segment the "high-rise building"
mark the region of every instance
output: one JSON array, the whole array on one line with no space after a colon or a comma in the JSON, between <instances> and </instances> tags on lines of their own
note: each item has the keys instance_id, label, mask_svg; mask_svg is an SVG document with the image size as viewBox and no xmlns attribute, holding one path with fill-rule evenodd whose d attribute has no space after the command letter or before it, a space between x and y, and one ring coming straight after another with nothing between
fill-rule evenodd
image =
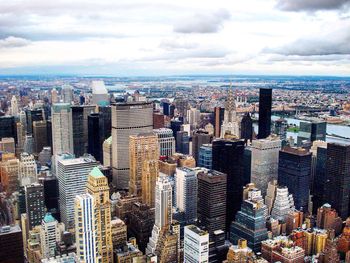
<instances>
[{"instance_id":1,"label":"high-rise building","mask_svg":"<svg viewBox=\"0 0 350 263\"><path fill-rule=\"evenodd\" d=\"M287 140L287 134L288 124L286 119L281 118L274 121L274 133L279 136L282 142L284 145Z\"/></svg>"},{"instance_id":2,"label":"high-rise building","mask_svg":"<svg viewBox=\"0 0 350 263\"><path fill-rule=\"evenodd\" d=\"M51 174L47 175L47 176L39 178L39 182L44 186L44 195L45 205L47 209L47 210L56 220L60 221L59 202L59 197L58 180L56 176L52 176Z\"/></svg>"},{"instance_id":3,"label":"high-rise building","mask_svg":"<svg viewBox=\"0 0 350 263\"><path fill-rule=\"evenodd\" d=\"M23 240L22 231L18 224L14 226L4 226L0 228L0 258L2 263L21 263L25 262L24 257Z\"/></svg>"},{"instance_id":4,"label":"high-rise building","mask_svg":"<svg viewBox=\"0 0 350 263\"><path fill-rule=\"evenodd\" d=\"M88 124L88 116L93 113L95 112L96 106L94 105L83 105L81 106L71 106L72 117L73 139L74 154L78 157L83 156L85 152L86 154L88 151L88 131L89 133ZM94 139L98 140L98 138Z\"/></svg>"},{"instance_id":5,"label":"high-rise building","mask_svg":"<svg viewBox=\"0 0 350 263\"><path fill-rule=\"evenodd\" d=\"M113 248L111 226L111 209L109 195L109 188L107 179L97 167L94 167L90 173L87 184L87 192L92 196L94 200L93 209L95 216L94 217L97 225L96 238L96 243L98 244L97 251L101 258L101 262L109 263L113 262Z\"/></svg>"},{"instance_id":6,"label":"high-rise building","mask_svg":"<svg viewBox=\"0 0 350 263\"><path fill-rule=\"evenodd\" d=\"M16 97L16 96L13 95L11 99L11 115L14 116L18 116L19 110L18 105L18 101Z\"/></svg>"},{"instance_id":7,"label":"high-rise building","mask_svg":"<svg viewBox=\"0 0 350 263\"><path fill-rule=\"evenodd\" d=\"M317 140L325 141L326 139L327 122L323 121L314 121L310 122L301 122L300 125L300 131L299 129L297 141L298 146L301 146L304 141L311 142L311 143Z\"/></svg>"},{"instance_id":8,"label":"high-rise building","mask_svg":"<svg viewBox=\"0 0 350 263\"><path fill-rule=\"evenodd\" d=\"M34 227L40 225L43 218L44 218L46 210L44 200L44 192L43 185L36 183L32 183L34 184L27 185L25 188L25 194L26 212L28 220L28 229L30 230Z\"/></svg>"},{"instance_id":9,"label":"high-rise building","mask_svg":"<svg viewBox=\"0 0 350 263\"><path fill-rule=\"evenodd\" d=\"M184 154L189 154L189 136L187 131L178 131L176 134L176 152Z\"/></svg>"},{"instance_id":10,"label":"high-rise building","mask_svg":"<svg viewBox=\"0 0 350 263\"><path fill-rule=\"evenodd\" d=\"M34 142L32 134L27 134L25 137L23 149L23 152L30 154L33 154L34 152Z\"/></svg>"},{"instance_id":11,"label":"high-rise building","mask_svg":"<svg viewBox=\"0 0 350 263\"><path fill-rule=\"evenodd\" d=\"M103 142L103 165L107 167L111 167L112 163L112 135Z\"/></svg>"},{"instance_id":12,"label":"high-rise building","mask_svg":"<svg viewBox=\"0 0 350 263\"><path fill-rule=\"evenodd\" d=\"M48 145L47 134L47 122L45 121L34 121L33 124L33 132L34 146L34 150L33 148L34 153L39 154L41 151L45 146L50 146Z\"/></svg>"},{"instance_id":13,"label":"high-rise building","mask_svg":"<svg viewBox=\"0 0 350 263\"><path fill-rule=\"evenodd\" d=\"M7 153L11 153L15 154L15 142L14 138L4 138L0 139L0 152L2 152L2 154Z\"/></svg>"},{"instance_id":14,"label":"high-rise building","mask_svg":"<svg viewBox=\"0 0 350 263\"><path fill-rule=\"evenodd\" d=\"M72 103L74 99L73 96L73 87L69 85L64 85L63 87L62 85L61 93L63 101L63 103L73 104Z\"/></svg>"},{"instance_id":15,"label":"high-rise building","mask_svg":"<svg viewBox=\"0 0 350 263\"><path fill-rule=\"evenodd\" d=\"M155 189L156 182L159 172L159 164L158 160L148 160L143 163L142 172L141 186L142 188L142 201L150 207L154 207L155 205L155 193L154 189Z\"/></svg>"},{"instance_id":16,"label":"high-rise building","mask_svg":"<svg viewBox=\"0 0 350 263\"><path fill-rule=\"evenodd\" d=\"M201 229L194 225L189 225L184 227L184 262L192 262L205 263L209 262L209 233Z\"/></svg>"},{"instance_id":17,"label":"high-rise building","mask_svg":"<svg viewBox=\"0 0 350 263\"><path fill-rule=\"evenodd\" d=\"M175 138L174 138L172 130L168 128L162 128L158 129L154 129L153 131L158 137L158 141L160 153L160 157L161 156L171 157L175 152Z\"/></svg>"},{"instance_id":18,"label":"high-rise building","mask_svg":"<svg viewBox=\"0 0 350 263\"><path fill-rule=\"evenodd\" d=\"M39 108L35 109L29 109L25 111L26 115L27 126L27 132L30 134L34 133L33 132L33 122L36 121L40 121L44 120L44 118L43 109Z\"/></svg>"},{"instance_id":19,"label":"high-rise building","mask_svg":"<svg viewBox=\"0 0 350 263\"><path fill-rule=\"evenodd\" d=\"M213 160L212 167L213 169L227 174L227 190L226 223L226 230L228 231L231 223L234 219L235 214L239 211L242 200L242 195L243 187L248 183L250 179L244 178L244 140L229 140L219 139L213 141Z\"/></svg>"},{"instance_id":20,"label":"high-rise building","mask_svg":"<svg viewBox=\"0 0 350 263\"><path fill-rule=\"evenodd\" d=\"M260 139L252 141L251 150L251 182L255 184L257 188L261 190L262 194L265 195L267 190L268 182L278 178L278 170L279 156L279 152L281 148L281 140L277 137L269 137L265 139Z\"/></svg>"},{"instance_id":21,"label":"high-rise building","mask_svg":"<svg viewBox=\"0 0 350 263\"><path fill-rule=\"evenodd\" d=\"M181 128L183 124L183 121L177 118L170 121L170 127L173 132L173 136L175 137L176 140L176 135L178 131L181 131Z\"/></svg>"},{"instance_id":22,"label":"high-rise building","mask_svg":"<svg viewBox=\"0 0 350 263\"><path fill-rule=\"evenodd\" d=\"M60 206L61 220L65 225L68 230L74 227L74 200L75 196L81 194L85 193L86 185L88 176L91 171L97 164L95 160L91 157L67 159L58 160L57 169L56 175L58 179L60 202Z\"/></svg>"},{"instance_id":23,"label":"high-rise building","mask_svg":"<svg viewBox=\"0 0 350 263\"><path fill-rule=\"evenodd\" d=\"M204 144L199 148L198 161L198 165L199 167L203 167L208 169L212 169L212 145L210 144Z\"/></svg>"},{"instance_id":24,"label":"high-rise building","mask_svg":"<svg viewBox=\"0 0 350 263\"><path fill-rule=\"evenodd\" d=\"M258 137L259 139L263 139L269 136L271 132L271 121L272 101L272 89L268 88L260 88L259 95L259 124Z\"/></svg>"},{"instance_id":25,"label":"high-rise building","mask_svg":"<svg viewBox=\"0 0 350 263\"><path fill-rule=\"evenodd\" d=\"M223 138L227 135L235 137L237 139L239 139L241 134L240 133L240 120L237 115L236 110L235 98L234 98L233 94L233 90L229 87L225 108L224 119L222 124L220 137Z\"/></svg>"},{"instance_id":26,"label":"high-rise building","mask_svg":"<svg viewBox=\"0 0 350 263\"><path fill-rule=\"evenodd\" d=\"M187 223L192 223L196 220L197 216L197 203L198 183L196 173L190 168L183 167L176 169L175 178L175 190L174 194L176 198L175 205L175 207L184 213L184 218Z\"/></svg>"},{"instance_id":27,"label":"high-rise building","mask_svg":"<svg viewBox=\"0 0 350 263\"><path fill-rule=\"evenodd\" d=\"M77 249L77 256L81 262L92 263L102 262L100 255L98 255L99 244L97 242L97 236L98 226L97 222L95 218L95 202L93 197L89 194L82 194L76 196L74 200L75 206L74 213L75 223L76 227L75 230Z\"/></svg>"},{"instance_id":28,"label":"high-rise building","mask_svg":"<svg viewBox=\"0 0 350 263\"><path fill-rule=\"evenodd\" d=\"M126 244L127 240L127 227L123 220L122 220L118 218L114 218L111 222L112 240L114 249L123 247Z\"/></svg>"},{"instance_id":29,"label":"high-rise building","mask_svg":"<svg viewBox=\"0 0 350 263\"><path fill-rule=\"evenodd\" d=\"M221 133L221 128L224 118L225 109L221 107L215 107L214 110L214 128L215 126L214 136L217 138L219 138Z\"/></svg>"},{"instance_id":30,"label":"high-rise building","mask_svg":"<svg viewBox=\"0 0 350 263\"><path fill-rule=\"evenodd\" d=\"M17 141L16 125L14 116L0 116L0 139L5 138L11 138L9 137L15 138L15 141Z\"/></svg>"},{"instance_id":31,"label":"high-rise building","mask_svg":"<svg viewBox=\"0 0 350 263\"><path fill-rule=\"evenodd\" d=\"M169 103L165 101L161 102L163 103L163 108L162 106L163 110L163 114L166 116L169 116L169 112L170 108L168 107L170 107L170 103Z\"/></svg>"},{"instance_id":32,"label":"high-rise building","mask_svg":"<svg viewBox=\"0 0 350 263\"><path fill-rule=\"evenodd\" d=\"M119 189L128 189L129 185L129 174L130 170L129 155L129 139L130 135L135 135L142 133L151 132L153 128L153 122L152 118L153 110L153 105L149 102L131 102L129 103L117 103L112 105L112 154L113 182L117 187Z\"/></svg>"},{"instance_id":33,"label":"high-rise building","mask_svg":"<svg viewBox=\"0 0 350 263\"><path fill-rule=\"evenodd\" d=\"M164 115L162 113L158 112L154 112L153 115L153 129L159 129L164 128Z\"/></svg>"},{"instance_id":34,"label":"high-rise building","mask_svg":"<svg viewBox=\"0 0 350 263\"><path fill-rule=\"evenodd\" d=\"M142 172L144 163L151 160L157 161L159 157L158 138L153 132L149 133L141 133L137 135L131 135L129 139L129 153L130 167L130 171L129 192L134 195L142 195Z\"/></svg>"},{"instance_id":35,"label":"high-rise building","mask_svg":"<svg viewBox=\"0 0 350 263\"><path fill-rule=\"evenodd\" d=\"M0 180L3 187L5 191L9 194L11 194L17 190L19 186L19 180L20 163L19 159L15 158L11 158L11 159L4 161L0 162Z\"/></svg>"},{"instance_id":36,"label":"high-rise building","mask_svg":"<svg viewBox=\"0 0 350 263\"><path fill-rule=\"evenodd\" d=\"M52 131L53 155L64 153L74 153L73 148L73 137L72 118L72 114L70 104L64 103L59 103L57 104L53 104L52 109Z\"/></svg>"},{"instance_id":37,"label":"high-rise building","mask_svg":"<svg viewBox=\"0 0 350 263\"><path fill-rule=\"evenodd\" d=\"M199 110L196 108L191 108L187 110L187 121L191 126L195 128L199 126L200 120L200 110Z\"/></svg>"},{"instance_id":38,"label":"high-rise building","mask_svg":"<svg viewBox=\"0 0 350 263\"><path fill-rule=\"evenodd\" d=\"M226 217L226 182L227 178L226 174L213 170L209 170L198 173L198 213L198 217L199 225L205 227L211 236L216 230L221 230L225 231Z\"/></svg>"},{"instance_id":39,"label":"high-rise building","mask_svg":"<svg viewBox=\"0 0 350 263\"><path fill-rule=\"evenodd\" d=\"M34 156L25 152L20 155L20 156L19 179L21 187L22 186L28 185L37 182L37 165Z\"/></svg>"},{"instance_id":40,"label":"high-rise building","mask_svg":"<svg viewBox=\"0 0 350 263\"><path fill-rule=\"evenodd\" d=\"M199 150L202 145L211 143L212 137L209 133L204 130L197 130L193 132L192 137L192 155L198 163L199 157Z\"/></svg>"},{"instance_id":41,"label":"high-rise building","mask_svg":"<svg viewBox=\"0 0 350 263\"><path fill-rule=\"evenodd\" d=\"M52 104L57 103L59 102L58 93L56 89L54 87L51 91L51 102Z\"/></svg>"},{"instance_id":42,"label":"high-rise building","mask_svg":"<svg viewBox=\"0 0 350 263\"><path fill-rule=\"evenodd\" d=\"M183 97L178 97L177 99L176 97L174 101L176 109L179 117L181 117L185 119L186 117L187 110L189 105L188 100Z\"/></svg>"},{"instance_id":43,"label":"high-rise building","mask_svg":"<svg viewBox=\"0 0 350 263\"><path fill-rule=\"evenodd\" d=\"M245 140L246 143L253 140L253 122L249 113L248 113L244 115L241 121L241 133L240 138Z\"/></svg>"},{"instance_id":44,"label":"high-rise building","mask_svg":"<svg viewBox=\"0 0 350 263\"><path fill-rule=\"evenodd\" d=\"M337 211L330 206L330 205L327 203L317 209L317 211L316 224L317 228L326 229L330 229L334 230L335 234L339 235L341 232L343 221L338 215Z\"/></svg>"},{"instance_id":45,"label":"high-rise building","mask_svg":"<svg viewBox=\"0 0 350 263\"><path fill-rule=\"evenodd\" d=\"M92 81L91 85L92 89L92 103L96 105L103 106L109 105L110 104L110 100L108 92L108 90L106 89L104 81L100 81L94 80L96 81Z\"/></svg>"},{"instance_id":46,"label":"high-rise building","mask_svg":"<svg viewBox=\"0 0 350 263\"><path fill-rule=\"evenodd\" d=\"M284 147L280 152L279 157L278 180L278 185L286 186L293 195L296 209L303 211L307 211L309 199L309 190L311 171L311 153L304 149L300 148Z\"/></svg>"},{"instance_id":47,"label":"high-rise building","mask_svg":"<svg viewBox=\"0 0 350 263\"><path fill-rule=\"evenodd\" d=\"M41 254L43 258L47 258L54 257L56 254L56 243L61 241L61 236L64 230L64 226L61 222L60 225L57 221L51 214L47 213L43 219L41 224L40 235Z\"/></svg>"},{"instance_id":48,"label":"high-rise building","mask_svg":"<svg viewBox=\"0 0 350 263\"><path fill-rule=\"evenodd\" d=\"M329 143L327 150L327 186L326 184L327 192L327 200L331 205L339 214L340 217L344 220L348 217L350 212L349 208L350 198L350 145L345 145L333 143Z\"/></svg>"},{"instance_id":49,"label":"high-rise building","mask_svg":"<svg viewBox=\"0 0 350 263\"><path fill-rule=\"evenodd\" d=\"M285 221L285 217L290 211L294 210L294 202L293 197L289 192L287 187L277 187L276 190L275 198L271 211L271 217L278 220L283 221Z\"/></svg>"}]
</instances>

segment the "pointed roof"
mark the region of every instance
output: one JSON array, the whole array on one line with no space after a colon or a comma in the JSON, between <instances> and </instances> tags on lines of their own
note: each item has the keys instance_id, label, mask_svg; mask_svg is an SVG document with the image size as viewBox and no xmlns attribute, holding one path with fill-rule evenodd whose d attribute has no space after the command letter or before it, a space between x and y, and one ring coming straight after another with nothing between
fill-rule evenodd
<instances>
[{"instance_id":1,"label":"pointed roof","mask_svg":"<svg viewBox=\"0 0 350 263\"><path fill-rule=\"evenodd\" d=\"M90 173L90 175L96 178L103 177L105 176L103 174L98 167L94 167Z\"/></svg>"}]
</instances>

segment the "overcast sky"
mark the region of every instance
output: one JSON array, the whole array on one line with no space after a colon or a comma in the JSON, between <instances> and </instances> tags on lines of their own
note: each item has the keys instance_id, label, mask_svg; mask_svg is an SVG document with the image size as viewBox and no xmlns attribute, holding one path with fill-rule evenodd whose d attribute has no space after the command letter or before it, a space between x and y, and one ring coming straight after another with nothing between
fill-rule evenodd
<instances>
[{"instance_id":1,"label":"overcast sky","mask_svg":"<svg viewBox=\"0 0 350 263\"><path fill-rule=\"evenodd\" d=\"M185 74L252 74L325 75L350 75L350 0L165 0L140 1L130 0L0 0L0 74L28 74L32 73L61 74L150 75Z\"/></svg>"}]
</instances>

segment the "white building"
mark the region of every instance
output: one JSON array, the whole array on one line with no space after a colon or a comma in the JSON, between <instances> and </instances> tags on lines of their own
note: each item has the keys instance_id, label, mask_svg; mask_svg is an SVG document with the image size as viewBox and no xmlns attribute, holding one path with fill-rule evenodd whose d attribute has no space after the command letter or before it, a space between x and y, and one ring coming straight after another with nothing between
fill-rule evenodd
<instances>
[{"instance_id":1,"label":"white building","mask_svg":"<svg viewBox=\"0 0 350 263\"><path fill-rule=\"evenodd\" d=\"M272 209L271 213L271 217L275 219L283 221L285 220L285 216L291 211L295 209L294 202L292 194L289 194L288 188L286 187L277 187L276 195L274 203Z\"/></svg>"},{"instance_id":2,"label":"white building","mask_svg":"<svg viewBox=\"0 0 350 263\"><path fill-rule=\"evenodd\" d=\"M17 116L19 112L18 103L16 96L12 96L11 101L11 115L13 116Z\"/></svg>"},{"instance_id":3,"label":"white building","mask_svg":"<svg viewBox=\"0 0 350 263\"><path fill-rule=\"evenodd\" d=\"M267 190L268 182L274 179L278 179L278 170L279 152L281 148L281 140L277 137L269 137L265 139L253 140L251 147L251 182L254 183L257 188L261 190L262 194L265 195Z\"/></svg>"},{"instance_id":4,"label":"white building","mask_svg":"<svg viewBox=\"0 0 350 263\"><path fill-rule=\"evenodd\" d=\"M48 213L48 215L47 213L42 221L42 223L40 231L40 235L41 253L43 258L47 258L54 257L55 255L56 247L56 243L61 241L61 236L64 230L64 224L62 223L59 224L56 219L52 217L52 215Z\"/></svg>"},{"instance_id":5,"label":"white building","mask_svg":"<svg viewBox=\"0 0 350 263\"><path fill-rule=\"evenodd\" d=\"M209 262L209 236L208 232L202 230L196 226L192 225L187 225L189 226L185 226L184 233L184 262L199 263L205 263Z\"/></svg>"},{"instance_id":6,"label":"white building","mask_svg":"<svg viewBox=\"0 0 350 263\"><path fill-rule=\"evenodd\" d=\"M199 110L195 108L189 108L191 109L187 110L187 120L188 124L189 124L193 127L197 127L199 125L200 121L200 110Z\"/></svg>"},{"instance_id":7,"label":"white building","mask_svg":"<svg viewBox=\"0 0 350 263\"><path fill-rule=\"evenodd\" d=\"M73 95L73 87L69 85L64 85L62 88L62 94L63 102L65 103L72 104L73 100L74 100Z\"/></svg>"},{"instance_id":8,"label":"white building","mask_svg":"<svg viewBox=\"0 0 350 263\"><path fill-rule=\"evenodd\" d=\"M105 85L104 81L92 81L91 85L92 89L92 104L103 106L109 105L110 103L108 92L105 86Z\"/></svg>"},{"instance_id":9,"label":"white building","mask_svg":"<svg viewBox=\"0 0 350 263\"><path fill-rule=\"evenodd\" d=\"M54 87L51 91L51 103L54 104L59 102L58 93L56 89Z\"/></svg>"},{"instance_id":10,"label":"white building","mask_svg":"<svg viewBox=\"0 0 350 263\"><path fill-rule=\"evenodd\" d=\"M241 120L240 119L237 115L236 110L235 100L234 98L232 89L230 88L228 91L224 115L224 119L221 128L221 133L220 137L223 138L225 137L225 134L229 134L238 138L240 138L240 124Z\"/></svg>"},{"instance_id":11,"label":"white building","mask_svg":"<svg viewBox=\"0 0 350 263\"><path fill-rule=\"evenodd\" d=\"M157 135L160 152L160 156L172 156L175 152L175 139L173 135L173 131L171 129L167 128L161 128L159 129L154 129L153 132Z\"/></svg>"},{"instance_id":12,"label":"white building","mask_svg":"<svg viewBox=\"0 0 350 263\"><path fill-rule=\"evenodd\" d=\"M20 162L19 177L20 185L23 186L29 185L37 182L37 164L36 164L34 156L24 152L20 156Z\"/></svg>"},{"instance_id":13,"label":"white building","mask_svg":"<svg viewBox=\"0 0 350 263\"><path fill-rule=\"evenodd\" d=\"M53 151L53 155L64 153L74 153L73 148L73 138L72 117L72 113L70 104L66 103L56 103L58 104L53 104L52 109L52 135Z\"/></svg>"},{"instance_id":14,"label":"white building","mask_svg":"<svg viewBox=\"0 0 350 263\"><path fill-rule=\"evenodd\" d=\"M61 220L65 225L68 230L74 227L74 199L76 195L82 194L86 192L86 185L89 174L93 168L97 166L97 162L91 157L82 157L80 158L62 159L57 161L56 175L58 179L59 192L60 200L60 206Z\"/></svg>"},{"instance_id":15,"label":"white building","mask_svg":"<svg viewBox=\"0 0 350 263\"><path fill-rule=\"evenodd\" d=\"M197 177L195 171L189 168L185 167L176 168L175 179L175 189L174 196L176 197L175 206L176 208L185 213L186 222L194 222L197 217L197 204L198 182Z\"/></svg>"},{"instance_id":16,"label":"white building","mask_svg":"<svg viewBox=\"0 0 350 263\"><path fill-rule=\"evenodd\" d=\"M101 262L98 253L96 240L97 226L95 219L94 204L94 198L89 194L82 194L75 197L75 226L76 224L75 230L77 250L77 255L80 261L86 263L96 263Z\"/></svg>"}]
</instances>

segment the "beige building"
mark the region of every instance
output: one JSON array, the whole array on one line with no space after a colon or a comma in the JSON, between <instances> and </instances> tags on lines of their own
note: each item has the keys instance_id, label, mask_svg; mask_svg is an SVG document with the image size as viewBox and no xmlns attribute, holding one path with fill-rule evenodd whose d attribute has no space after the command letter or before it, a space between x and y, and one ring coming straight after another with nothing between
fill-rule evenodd
<instances>
[{"instance_id":1,"label":"beige building","mask_svg":"<svg viewBox=\"0 0 350 263\"><path fill-rule=\"evenodd\" d=\"M10 194L16 191L19 184L19 180L18 182L19 176L20 162L18 158L13 158L8 160L0 162L0 179L5 191Z\"/></svg>"},{"instance_id":2,"label":"beige building","mask_svg":"<svg viewBox=\"0 0 350 263\"><path fill-rule=\"evenodd\" d=\"M152 160L144 162L142 172L142 201L150 207L154 207L155 203L155 193L154 189L155 189L156 182L159 172L159 165L158 160Z\"/></svg>"},{"instance_id":3,"label":"beige building","mask_svg":"<svg viewBox=\"0 0 350 263\"><path fill-rule=\"evenodd\" d=\"M111 167L112 163L112 138L110 135L110 137L106 139L103 143L103 165L109 167Z\"/></svg>"},{"instance_id":4,"label":"beige building","mask_svg":"<svg viewBox=\"0 0 350 263\"><path fill-rule=\"evenodd\" d=\"M127 227L123 220L122 220L118 218L114 218L111 222L112 240L114 249L119 248L125 245L127 241Z\"/></svg>"}]
</instances>

